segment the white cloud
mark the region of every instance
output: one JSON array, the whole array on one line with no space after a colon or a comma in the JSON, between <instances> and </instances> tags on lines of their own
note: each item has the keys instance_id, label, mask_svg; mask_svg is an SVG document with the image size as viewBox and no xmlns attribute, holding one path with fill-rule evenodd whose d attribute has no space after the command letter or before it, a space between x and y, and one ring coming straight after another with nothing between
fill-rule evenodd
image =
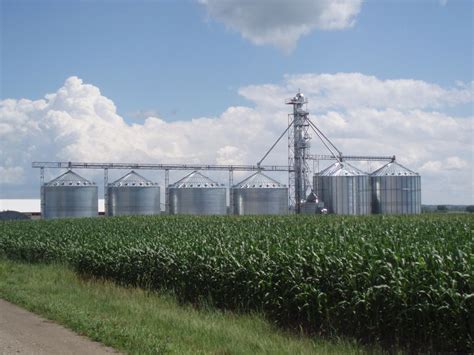
<instances>
[{"instance_id":1,"label":"white cloud","mask_svg":"<svg viewBox=\"0 0 474 355\"><path fill-rule=\"evenodd\" d=\"M312 119L335 143L346 154L396 155L399 161L422 174L424 203L473 203L472 183L473 149L473 117L457 117L441 111L446 107L473 101L471 84L462 84L453 89L415 80L382 80L357 73L287 75L281 84L242 87L238 92L254 102L254 107L230 107L217 117L194 118L188 121L167 121L159 117L148 117L143 122L127 123L117 113L113 102L102 95L97 87L84 83L77 77L68 78L62 88L41 100L11 99L0 101L0 170L1 184L0 195L14 197L32 197L23 191L37 191L38 175L31 167L31 161L83 161L251 164L255 164L285 128L290 107L284 105L284 99L294 95L296 85L300 85L309 100L309 109ZM286 164L286 142L281 142L265 163ZM313 138L312 153L327 154L323 147ZM412 100L416 92L421 92L419 100ZM286 176L280 175L278 179L285 183ZM374 169L378 166L373 163L368 169ZM353 96L348 94L357 87Z\"/></svg>"},{"instance_id":2,"label":"white cloud","mask_svg":"<svg viewBox=\"0 0 474 355\"><path fill-rule=\"evenodd\" d=\"M127 116L138 121L145 119L149 117L156 117L160 116L160 115L157 110L151 109L149 110L138 110L131 112L128 113Z\"/></svg>"},{"instance_id":3,"label":"white cloud","mask_svg":"<svg viewBox=\"0 0 474 355\"><path fill-rule=\"evenodd\" d=\"M361 7L362 0L300 0L288 1L284 0L264 1L234 0L199 0L206 8L210 16L222 22L229 28L240 32L242 36L257 45L271 44L287 52L291 52L295 47L298 40L301 36L306 35L316 29L325 30L339 30L353 26Z\"/></svg>"},{"instance_id":4,"label":"white cloud","mask_svg":"<svg viewBox=\"0 0 474 355\"><path fill-rule=\"evenodd\" d=\"M432 173L441 173L444 171L450 170L461 171L465 169L469 169L469 164L467 161L456 156L452 156L441 160L429 160L419 168L421 172Z\"/></svg>"},{"instance_id":5,"label":"white cloud","mask_svg":"<svg viewBox=\"0 0 474 355\"><path fill-rule=\"evenodd\" d=\"M245 164L248 159L244 151L242 151L239 147L227 145L217 150L217 154L216 161L217 164L228 165L241 165Z\"/></svg>"},{"instance_id":6,"label":"white cloud","mask_svg":"<svg viewBox=\"0 0 474 355\"><path fill-rule=\"evenodd\" d=\"M7 167L0 166L0 184L8 184L17 185L21 184L24 180L24 170L23 168L19 166Z\"/></svg>"},{"instance_id":7,"label":"white cloud","mask_svg":"<svg viewBox=\"0 0 474 355\"><path fill-rule=\"evenodd\" d=\"M260 102L271 101L271 97L301 90L305 95L313 97L311 104L312 110L342 109L363 107L378 108L392 108L400 110L413 109L439 108L472 102L474 95L474 82L467 83L457 82L457 87L451 88L443 88L438 85L419 80L406 79L388 80L382 80L373 76L369 76L358 73L338 73L336 74L315 74L287 75L284 86L269 85L249 86L241 89L240 94L249 99Z\"/></svg>"}]
</instances>

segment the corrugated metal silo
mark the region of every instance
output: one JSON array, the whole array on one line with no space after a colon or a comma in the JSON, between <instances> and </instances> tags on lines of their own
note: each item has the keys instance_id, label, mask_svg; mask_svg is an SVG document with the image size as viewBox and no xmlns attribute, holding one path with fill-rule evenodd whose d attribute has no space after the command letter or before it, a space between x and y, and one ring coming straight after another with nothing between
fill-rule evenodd
<instances>
[{"instance_id":1,"label":"corrugated metal silo","mask_svg":"<svg viewBox=\"0 0 474 355\"><path fill-rule=\"evenodd\" d=\"M149 215L160 214L160 188L158 184L147 179L133 171L108 185L108 216L133 215Z\"/></svg>"},{"instance_id":2,"label":"corrugated metal silo","mask_svg":"<svg viewBox=\"0 0 474 355\"><path fill-rule=\"evenodd\" d=\"M337 162L314 176L314 187L329 213L348 215L365 215L371 213L371 193L369 176L365 173L346 162Z\"/></svg>"},{"instance_id":3,"label":"corrugated metal silo","mask_svg":"<svg viewBox=\"0 0 474 355\"><path fill-rule=\"evenodd\" d=\"M288 213L288 188L282 184L260 172L257 172L241 182L233 186L231 192L233 195L234 213L238 215L280 215Z\"/></svg>"},{"instance_id":4,"label":"corrugated metal silo","mask_svg":"<svg viewBox=\"0 0 474 355\"><path fill-rule=\"evenodd\" d=\"M43 218L50 219L68 217L94 217L98 215L98 189L94 182L87 180L70 170L42 186L42 194L44 210Z\"/></svg>"},{"instance_id":5,"label":"corrugated metal silo","mask_svg":"<svg viewBox=\"0 0 474 355\"><path fill-rule=\"evenodd\" d=\"M421 213L421 178L419 174L395 162L390 162L372 173L370 177L372 186L372 204L374 213L387 214L417 214Z\"/></svg>"},{"instance_id":6,"label":"corrugated metal silo","mask_svg":"<svg viewBox=\"0 0 474 355\"><path fill-rule=\"evenodd\" d=\"M170 214L210 215L223 215L227 213L226 200L226 187L225 187L196 171L194 171L175 183L169 186L169 210Z\"/></svg>"}]
</instances>

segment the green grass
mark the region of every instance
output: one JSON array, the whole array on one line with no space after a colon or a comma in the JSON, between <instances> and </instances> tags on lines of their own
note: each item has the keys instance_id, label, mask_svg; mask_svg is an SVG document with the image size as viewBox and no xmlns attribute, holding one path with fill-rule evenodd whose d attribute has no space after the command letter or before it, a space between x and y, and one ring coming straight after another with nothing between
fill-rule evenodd
<instances>
[{"instance_id":1,"label":"green grass","mask_svg":"<svg viewBox=\"0 0 474 355\"><path fill-rule=\"evenodd\" d=\"M188 306L178 305L172 296L138 289L121 287L109 281L81 278L67 267L59 264L28 264L11 261L0 258L0 297L64 325L81 334L127 353L140 354L157 354L161 353L182 354L356 354L367 352L357 344L346 341L329 341L294 335L279 330L258 315L240 315L208 309L198 309Z\"/></svg>"},{"instance_id":2,"label":"green grass","mask_svg":"<svg viewBox=\"0 0 474 355\"><path fill-rule=\"evenodd\" d=\"M474 347L472 316L474 312L474 238L474 218L469 215L440 215L416 216L248 216L244 217L212 216L208 217L168 216L68 219L52 221L24 221L0 223L0 253L10 259L33 262L65 263L79 274L112 280L122 285L135 286L160 292L173 291L180 301L198 304L205 300L208 304L220 309L261 313L284 328L303 329L308 333L357 339L361 343L382 344L385 348L401 347L414 352L471 352Z\"/></svg>"}]
</instances>

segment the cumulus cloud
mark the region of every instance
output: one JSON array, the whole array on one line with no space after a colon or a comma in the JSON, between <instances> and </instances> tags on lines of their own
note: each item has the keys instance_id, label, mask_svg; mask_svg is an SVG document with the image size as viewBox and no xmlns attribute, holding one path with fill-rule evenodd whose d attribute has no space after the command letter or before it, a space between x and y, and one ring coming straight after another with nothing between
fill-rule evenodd
<instances>
[{"instance_id":1,"label":"cumulus cloud","mask_svg":"<svg viewBox=\"0 0 474 355\"><path fill-rule=\"evenodd\" d=\"M271 97L299 90L314 98L311 104L312 110L341 109L367 107L380 109L387 108L392 108L400 110L413 109L437 109L472 102L474 95L474 82L467 83L457 82L455 87L449 88L444 88L438 85L419 80L408 79L382 80L374 76L369 76L359 73L316 74L287 75L285 85L268 85L250 86L240 89L240 94L249 99L260 102L272 101Z\"/></svg>"},{"instance_id":2,"label":"cumulus cloud","mask_svg":"<svg viewBox=\"0 0 474 355\"><path fill-rule=\"evenodd\" d=\"M456 156L452 156L442 160L430 160L421 166L420 171L428 173L442 173L443 171L450 170L461 171L469 168L469 164L467 161Z\"/></svg>"},{"instance_id":3,"label":"cumulus cloud","mask_svg":"<svg viewBox=\"0 0 474 355\"><path fill-rule=\"evenodd\" d=\"M162 117L148 117L142 122L128 123L118 114L114 103L102 95L99 89L75 77L70 77L60 89L40 100L10 99L0 101L0 179L2 196L29 197L24 191L37 191L38 178L31 167L31 161L83 161L244 164L255 164L285 128L290 107L284 105L284 99L294 95L299 86L308 98L312 119L335 143L346 154L396 155L401 163L422 174L424 203L472 203L473 117L457 117L442 111L446 108L474 101L471 83L457 85L453 88L446 88L427 82L412 80L383 80L357 73L319 74L285 76L284 83L242 87L238 92L253 103L252 107L238 106L229 107L217 117L204 117L183 121L167 121ZM286 164L287 146L283 141L267 159L268 164ZM324 147L313 137L312 154L326 154ZM375 162L363 169L372 170L378 167ZM286 176L281 175L277 178L286 183ZM416 101L411 95L420 95Z\"/></svg>"},{"instance_id":4,"label":"cumulus cloud","mask_svg":"<svg viewBox=\"0 0 474 355\"><path fill-rule=\"evenodd\" d=\"M24 170L22 167L18 166L10 167L6 167L0 166L0 184L20 184L23 182L24 178Z\"/></svg>"},{"instance_id":5,"label":"cumulus cloud","mask_svg":"<svg viewBox=\"0 0 474 355\"><path fill-rule=\"evenodd\" d=\"M241 165L245 164L248 160L245 152L238 147L234 146L227 145L217 150L217 154L216 161L217 164L230 165Z\"/></svg>"},{"instance_id":6,"label":"cumulus cloud","mask_svg":"<svg viewBox=\"0 0 474 355\"><path fill-rule=\"evenodd\" d=\"M128 113L127 116L133 119L137 120L141 120L145 119L149 117L156 117L160 116L160 115L157 110L151 109L149 110L138 110L131 112Z\"/></svg>"},{"instance_id":7,"label":"cumulus cloud","mask_svg":"<svg viewBox=\"0 0 474 355\"><path fill-rule=\"evenodd\" d=\"M323 30L340 30L353 26L361 7L361 0L297 0L291 1L281 0L269 1L229 0L198 0L201 4L205 6L210 16L224 23L228 28L238 31L246 39L257 45L271 44L287 52L292 51L300 37L308 34L316 29Z\"/></svg>"}]
</instances>

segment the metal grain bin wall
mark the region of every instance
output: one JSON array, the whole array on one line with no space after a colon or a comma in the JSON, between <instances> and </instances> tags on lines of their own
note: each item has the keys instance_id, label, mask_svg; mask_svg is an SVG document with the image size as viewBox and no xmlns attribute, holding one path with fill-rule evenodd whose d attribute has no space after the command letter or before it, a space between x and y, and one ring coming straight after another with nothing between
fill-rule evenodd
<instances>
[{"instance_id":1,"label":"metal grain bin wall","mask_svg":"<svg viewBox=\"0 0 474 355\"><path fill-rule=\"evenodd\" d=\"M160 188L158 184L147 179L133 171L112 183L108 184L107 193L108 191L108 207L107 211L109 216L132 215L151 215L160 214Z\"/></svg>"},{"instance_id":2,"label":"metal grain bin wall","mask_svg":"<svg viewBox=\"0 0 474 355\"><path fill-rule=\"evenodd\" d=\"M44 213L43 218L48 219L71 217L96 217L98 214L98 189L94 182L87 180L70 170L42 186L42 204L44 207L43 211Z\"/></svg>"},{"instance_id":3,"label":"metal grain bin wall","mask_svg":"<svg viewBox=\"0 0 474 355\"><path fill-rule=\"evenodd\" d=\"M372 188L372 204L374 213L383 214L417 214L421 213L421 178L419 174L395 162L390 162L372 173L370 177Z\"/></svg>"},{"instance_id":4,"label":"metal grain bin wall","mask_svg":"<svg viewBox=\"0 0 474 355\"><path fill-rule=\"evenodd\" d=\"M318 195L327 209L329 213L345 215L365 215L371 213L371 193L369 176L365 173L346 162L337 162L320 172L315 174L313 182Z\"/></svg>"},{"instance_id":5,"label":"metal grain bin wall","mask_svg":"<svg viewBox=\"0 0 474 355\"><path fill-rule=\"evenodd\" d=\"M238 215L279 215L288 214L288 188L284 185L258 171L238 184L234 185L231 192L233 195L234 213Z\"/></svg>"},{"instance_id":6,"label":"metal grain bin wall","mask_svg":"<svg viewBox=\"0 0 474 355\"><path fill-rule=\"evenodd\" d=\"M170 214L210 215L223 215L227 213L226 198L226 187L225 187L196 171L194 171L175 183L169 186L168 190L169 194L169 208Z\"/></svg>"}]
</instances>

